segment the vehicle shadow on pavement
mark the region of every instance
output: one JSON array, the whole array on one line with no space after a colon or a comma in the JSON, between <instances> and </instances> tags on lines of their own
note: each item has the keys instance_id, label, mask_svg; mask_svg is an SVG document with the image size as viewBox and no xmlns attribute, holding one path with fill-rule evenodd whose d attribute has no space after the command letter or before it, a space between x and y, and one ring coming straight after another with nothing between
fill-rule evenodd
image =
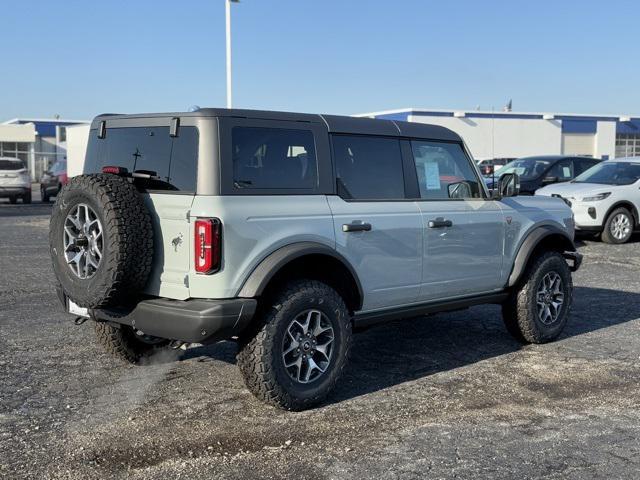
<instances>
[{"instance_id":1,"label":"vehicle shadow on pavement","mask_svg":"<svg viewBox=\"0 0 640 480\"><path fill-rule=\"evenodd\" d=\"M327 403L336 403L440 372L458 368L519 350L522 346L507 333L503 325L499 306L487 305L460 311L444 313L384 324L355 335L350 362L343 378L332 395L328 398ZM560 340L624 323L640 317L640 294L616 290L586 287L576 287L574 291L574 303L568 324ZM217 344L189 349L182 356L182 361L196 358L200 361L214 359L235 364L236 347L231 341Z\"/></svg>"}]
</instances>

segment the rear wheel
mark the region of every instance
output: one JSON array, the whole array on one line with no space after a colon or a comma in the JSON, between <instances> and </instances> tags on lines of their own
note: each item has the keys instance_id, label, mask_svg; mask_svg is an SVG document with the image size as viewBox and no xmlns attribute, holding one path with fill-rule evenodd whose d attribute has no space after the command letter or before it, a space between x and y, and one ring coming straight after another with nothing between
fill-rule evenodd
<instances>
[{"instance_id":1,"label":"rear wheel","mask_svg":"<svg viewBox=\"0 0 640 480\"><path fill-rule=\"evenodd\" d=\"M327 285L317 281L302 280L290 283L273 298L251 331L241 338L240 351L237 357L239 367L249 390L258 398L269 404L288 410L302 410L320 403L334 388L347 363L351 343L352 329L349 313L343 300L337 292Z\"/></svg>"},{"instance_id":2,"label":"rear wheel","mask_svg":"<svg viewBox=\"0 0 640 480\"><path fill-rule=\"evenodd\" d=\"M23 194L22 200L24 204L30 204L32 201L32 195L30 190L29 192L24 195Z\"/></svg>"},{"instance_id":3,"label":"rear wheel","mask_svg":"<svg viewBox=\"0 0 640 480\"><path fill-rule=\"evenodd\" d=\"M9 200L11 204L16 204L17 202L17 198L16 196L13 196L9 197Z\"/></svg>"},{"instance_id":4,"label":"rear wheel","mask_svg":"<svg viewBox=\"0 0 640 480\"><path fill-rule=\"evenodd\" d=\"M528 268L523 281L503 305L502 310L503 318L506 328L513 337L524 343L545 343L556 339L565 327L567 321L572 299L572 280L569 268L563 256L556 252L546 252L536 258Z\"/></svg>"},{"instance_id":5,"label":"rear wheel","mask_svg":"<svg viewBox=\"0 0 640 480\"><path fill-rule=\"evenodd\" d=\"M602 239L605 243L616 244L621 244L626 242L630 239L633 232L634 222L632 214L625 208L621 207L616 209L607 217L602 234Z\"/></svg>"},{"instance_id":6,"label":"rear wheel","mask_svg":"<svg viewBox=\"0 0 640 480\"><path fill-rule=\"evenodd\" d=\"M44 203L49 203L50 199L46 192L46 189L43 187L40 188L41 197L41 201Z\"/></svg>"},{"instance_id":7,"label":"rear wheel","mask_svg":"<svg viewBox=\"0 0 640 480\"><path fill-rule=\"evenodd\" d=\"M98 341L109 354L126 362L135 364L168 346L169 340L159 338L146 335L139 331L125 325L117 326L102 322L95 322L95 327L96 337Z\"/></svg>"}]
</instances>

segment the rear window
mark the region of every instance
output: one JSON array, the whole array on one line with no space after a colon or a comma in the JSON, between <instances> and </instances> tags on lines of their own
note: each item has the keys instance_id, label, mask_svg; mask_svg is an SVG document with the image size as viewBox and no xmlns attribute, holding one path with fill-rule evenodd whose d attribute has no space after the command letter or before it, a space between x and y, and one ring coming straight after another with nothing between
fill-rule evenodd
<instances>
[{"instance_id":1,"label":"rear window","mask_svg":"<svg viewBox=\"0 0 640 480\"><path fill-rule=\"evenodd\" d=\"M405 199L405 194L401 149L399 140L389 138L345 135L333 135L332 141L338 180L339 193L343 198L356 199Z\"/></svg>"},{"instance_id":2,"label":"rear window","mask_svg":"<svg viewBox=\"0 0 640 480\"><path fill-rule=\"evenodd\" d=\"M127 168L130 172L141 171L150 172L159 179L145 184L148 190L176 190L195 193L196 186L198 143L198 133L196 127L181 126L178 137L170 137L168 127L144 127L108 128L104 139L98 139L95 129L91 134L85 165L84 173L96 173L101 171L104 166L118 166Z\"/></svg>"},{"instance_id":3,"label":"rear window","mask_svg":"<svg viewBox=\"0 0 640 480\"><path fill-rule=\"evenodd\" d=\"M25 168L26 168L24 163L20 160L19 160L0 159L0 170L19 170Z\"/></svg>"},{"instance_id":4,"label":"rear window","mask_svg":"<svg viewBox=\"0 0 640 480\"><path fill-rule=\"evenodd\" d=\"M318 177L315 142L312 131L301 129L289 129L254 127L232 127L233 184L235 189L311 189L318 186Z\"/></svg>"}]
</instances>

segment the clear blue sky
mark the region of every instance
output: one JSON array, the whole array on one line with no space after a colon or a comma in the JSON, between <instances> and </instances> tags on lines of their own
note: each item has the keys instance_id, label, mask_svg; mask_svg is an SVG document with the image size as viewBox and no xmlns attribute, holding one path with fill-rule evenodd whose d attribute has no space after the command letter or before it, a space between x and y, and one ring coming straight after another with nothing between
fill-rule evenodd
<instances>
[{"instance_id":1,"label":"clear blue sky","mask_svg":"<svg viewBox=\"0 0 640 480\"><path fill-rule=\"evenodd\" d=\"M405 107L500 109L511 97L516 111L640 114L640 61L638 56L640 1L545 1L314 0L245 0L233 6L234 71L234 107L349 114ZM90 118L102 112L174 111L187 109L190 105L225 106L224 0L2 0L0 7L0 118L59 115L69 118Z\"/></svg>"}]
</instances>

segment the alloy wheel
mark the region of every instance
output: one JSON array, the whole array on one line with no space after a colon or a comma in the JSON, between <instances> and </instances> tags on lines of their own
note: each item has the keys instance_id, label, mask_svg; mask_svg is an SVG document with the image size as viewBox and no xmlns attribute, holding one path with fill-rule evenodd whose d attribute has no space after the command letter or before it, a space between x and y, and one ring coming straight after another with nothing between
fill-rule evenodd
<instances>
[{"instance_id":1,"label":"alloy wheel","mask_svg":"<svg viewBox=\"0 0 640 480\"><path fill-rule=\"evenodd\" d=\"M86 204L77 204L69 213L65 219L63 237L63 241L65 260L74 274L81 279L87 279L94 276L100 264L103 253L102 225L95 211Z\"/></svg>"},{"instance_id":2,"label":"alloy wheel","mask_svg":"<svg viewBox=\"0 0 640 480\"><path fill-rule=\"evenodd\" d=\"M564 293L562 279L558 273L554 271L546 274L543 278L538 288L536 295L537 312L539 320L546 325L552 324L559 318L564 302Z\"/></svg>"},{"instance_id":3,"label":"alloy wheel","mask_svg":"<svg viewBox=\"0 0 640 480\"><path fill-rule=\"evenodd\" d=\"M291 322L287 328L282 347L282 357L287 374L296 382L305 384L314 381L324 374L331 363L332 357L334 337L334 331L330 321L324 313L315 309L311 309L298 314Z\"/></svg>"}]
</instances>

